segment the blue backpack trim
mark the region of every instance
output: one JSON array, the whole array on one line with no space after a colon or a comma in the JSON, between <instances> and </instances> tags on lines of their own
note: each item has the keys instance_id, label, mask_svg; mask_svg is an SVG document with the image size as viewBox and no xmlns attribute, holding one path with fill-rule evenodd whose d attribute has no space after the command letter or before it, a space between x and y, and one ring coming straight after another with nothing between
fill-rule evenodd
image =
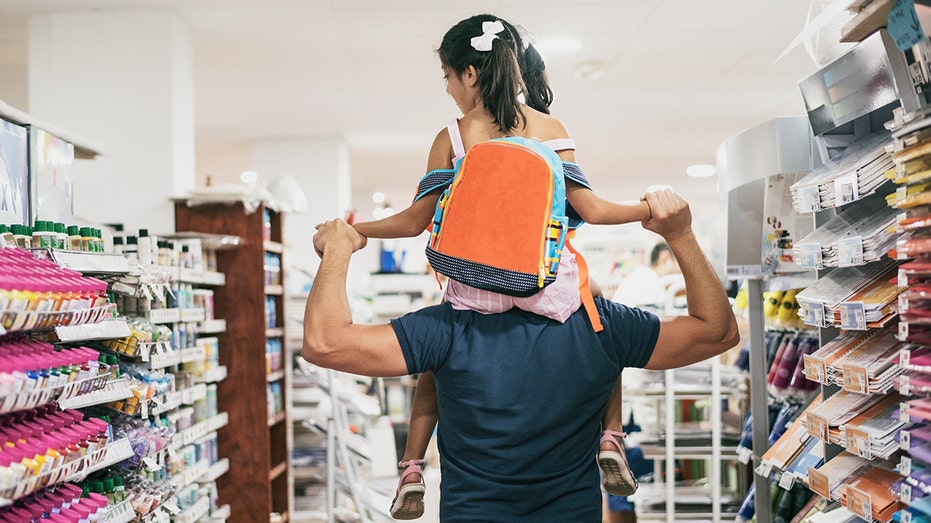
<instances>
[{"instance_id":1,"label":"blue backpack trim","mask_svg":"<svg viewBox=\"0 0 931 523\"><path fill-rule=\"evenodd\" d=\"M479 263L451 257L436 251L428 246L426 250L426 255L432 267L438 272L458 281L463 282L472 287L517 297L529 297L540 291L538 276L492 267ZM546 275L544 286L553 283L556 279L555 275Z\"/></svg>"},{"instance_id":2,"label":"blue backpack trim","mask_svg":"<svg viewBox=\"0 0 931 523\"><path fill-rule=\"evenodd\" d=\"M436 169L427 173L419 182L417 190L417 194L414 200L415 202L424 196L436 190L449 185L455 176L455 169Z\"/></svg>"}]
</instances>

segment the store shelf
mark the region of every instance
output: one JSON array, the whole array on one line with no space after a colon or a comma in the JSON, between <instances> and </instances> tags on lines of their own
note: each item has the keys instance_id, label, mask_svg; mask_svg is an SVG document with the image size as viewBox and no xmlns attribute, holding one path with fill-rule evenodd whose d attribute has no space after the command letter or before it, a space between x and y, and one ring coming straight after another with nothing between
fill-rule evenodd
<instances>
[{"instance_id":1,"label":"store shelf","mask_svg":"<svg viewBox=\"0 0 931 523\"><path fill-rule=\"evenodd\" d=\"M273 328L269 329L266 329L266 337L269 338L280 337L284 336L284 329L282 328Z\"/></svg>"},{"instance_id":2,"label":"store shelf","mask_svg":"<svg viewBox=\"0 0 931 523\"><path fill-rule=\"evenodd\" d=\"M265 288L264 294L268 295L272 295L279 296L284 294L284 289L282 285L266 285Z\"/></svg>"},{"instance_id":3,"label":"store shelf","mask_svg":"<svg viewBox=\"0 0 931 523\"><path fill-rule=\"evenodd\" d=\"M172 518L172 523L194 523L196 522L208 514L210 506L210 500L206 497L201 497L194 505Z\"/></svg>"},{"instance_id":4,"label":"store shelf","mask_svg":"<svg viewBox=\"0 0 931 523\"><path fill-rule=\"evenodd\" d=\"M270 481L273 481L279 477L287 471L288 463L284 462L273 467L269 472L269 477Z\"/></svg>"},{"instance_id":5,"label":"store shelf","mask_svg":"<svg viewBox=\"0 0 931 523\"><path fill-rule=\"evenodd\" d=\"M49 256L60 267L69 269L88 274L112 275L129 273L131 269L127 259L120 254L96 253L89 252L48 249Z\"/></svg>"},{"instance_id":6,"label":"store shelf","mask_svg":"<svg viewBox=\"0 0 931 523\"><path fill-rule=\"evenodd\" d=\"M224 412L214 417L205 420L175 434L172 439L172 446L177 449L193 442L212 432L215 432L228 424L229 420L228 414Z\"/></svg>"},{"instance_id":7,"label":"store shelf","mask_svg":"<svg viewBox=\"0 0 931 523\"><path fill-rule=\"evenodd\" d=\"M201 476L197 478L197 483L211 483L217 481L218 479L229 471L230 463L229 458L222 458L216 463L208 467L208 469Z\"/></svg>"},{"instance_id":8,"label":"store shelf","mask_svg":"<svg viewBox=\"0 0 931 523\"><path fill-rule=\"evenodd\" d=\"M106 523L130 523L136 518L136 514L131 505L131 501L127 500L116 505L107 510L106 514L99 520Z\"/></svg>"},{"instance_id":9,"label":"store shelf","mask_svg":"<svg viewBox=\"0 0 931 523\"><path fill-rule=\"evenodd\" d=\"M267 382L271 383L276 381L280 381L284 379L284 375L285 375L284 371L278 371L267 374Z\"/></svg>"},{"instance_id":10,"label":"store shelf","mask_svg":"<svg viewBox=\"0 0 931 523\"><path fill-rule=\"evenodd\" d=\"M205 320L197 326L197 333L200 335L220 334L226 332L227 327L225 319L213 319L211 320Z\"/></svg>"},{"instance_id":11,"label":"store shelf","mask_svg":"<svg viewBox=\"0 0 931 523\"><path fill-rule=\"evenodd\" d=\"M223 381L228 376L228 371L226 366L221 366L205 371L201 376L195 377L195 382L200 383L215 383Z\"/></svg>"},{"instance_id":12,"label":"store shelf","mask_svg":"<svg viewBox=\"0 0 931 523\"><path fill-rule=\"evenodd\" d=\"M287 416L285 412L281 412L268 419L268 427L272 427L281 423L285 420Z\"/></svg>"},{"instance_id":13,"label":"store shelf","mask_svg":"<svg viewBox=\"0 0 931 523\"><path fill-rule=\"evenodd\" d=\"M110 318L96 323L89 323L78 325L62 325L55 327L55 332L59 340L64 343L70 343L115 338L122 338L130 336L131 332L124 318Z\"/></svg>"},{"instance_id":14,"label":"store shelf","mask_svg":"<svg viewBox=\"0 0 931 523\"><path fill-rule=\"evenodd\" d=\"M283 244L276 242L265 240L263 243L263 249L268 252L275 253L279 253L279 254L283 252Z\"/></svg>"},{"instance_id":15,"label":"store shelf","mask_svg":"<svg viewBox=\"0 0 931 523\"><path fill-rule=\"evenodd\" d=\"M231 513L232 513L230 505L227 504L220 507L216 510L204 517L200 519L200 523L222 523L231 517Z\"/></svg>"}]
</instances>

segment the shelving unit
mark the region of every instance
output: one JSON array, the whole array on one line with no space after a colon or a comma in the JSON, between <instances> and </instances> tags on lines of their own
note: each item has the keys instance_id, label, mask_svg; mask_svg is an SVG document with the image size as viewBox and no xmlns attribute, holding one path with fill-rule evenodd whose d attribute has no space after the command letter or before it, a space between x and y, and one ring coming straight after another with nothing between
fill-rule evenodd
<instances>
[{"instance_id":1,"label":"shelving unit","mask_svg":"<svg viewBox=\"0 0 931 523\"><path fill-rule=\"evenodd\" d=\"M268 521L271 514L276 513L286 522L291 512L291 492L288 451L290 447L287 409L271 414L267 404L257 400L268 396L269 387L278 383L282 407L287 405L287 384L291 374L289 358L282 357L284 367L270 384L266 357L268 341L285 337L283 273L277 270L278 281L267 281L266 254L282 255L282 215L262 206L252 212L247 212L243 203L200 203L189 206L185 200L175 204L175 225L180 234L189 232L234 235L242 239L240 247L217 252L217 270L226 274L226 285L215 291L215 315L226 320L225 332L217 334L222 348L220 361L229 375L218 387L218 402L228 410L231 429L220 433L219 444L226 454L236 458L230 460L229 471L217 481L220 497L228 503L236 521ZM270 307L277 312L270 324Z\"/></svg>"},{"instance_id":2,"label":"shelving unit","mask_svg":"<svg viewBox=\"0 0 931 523\"><path fill-rule=\"evenodd\" d=\"M883 18L875 26L862 31L860 44L799 83L806 107L815 151L828 168L844 174L839 159L846 149L852 150L871 136L885 131L885 123L895 120L895 112L912 113L925 105L926 91L922 74L915 74L914 57L897 49L892 37L882 26ZM832 191L819 191L820 187L797 187L795 207L802 220L808 219L812 228L820 227L840 211L841 207L866 205L867 194L858 194L860 168L854 174L833 180ZM763 335L762 290L767 281L756 275L737 270L733 276L749 276L751 383L754 413L767 412L767 386ZM743 200L728 210L729 240L735 224L759 223L762 228L765 220L751 218L756 195L765 184L765 177L779 173L750 169L737 183L730 183L729 200ZM848 333L869 328L855 313L845 316L845 304L841 304L841 323L826 319L831 310L824 305L799 299L800 315L809 326L816 328L819 345L823 347L845 329ZM826 422L806 411L802 422L808 433L823 442L825 463L846 451L867 456L873 469L895 469L899 460L894 453L889 463L871 453L856 437L849 439L845 448L828 440ZM773 468L772 463L763 462L755 470L755 518L760 523L774 521L769 487L773 480L782 488L790 491L795 481L793 475ZM764 416L754 415L753 420L753 446L756 462L768 448L769 426ZM879 276L887 270L885 263L864 261L862 254L847 253L839 265L862 268L864 273ZM846 505L851 512L869 520L874 519L868 494L862 504L855 500L863 493L852 487L846 487ZM813 263L815 258L804 254L796 263L810 270L813 278L820 281L836 270ZM815 468L807 468L807 487L823 497L834 498ZM841 392L841 386L821 379L820 396L827 401ZM775 145L752 147L750 143L742 143L748 155L767 156ZM728 263L738 269L750 267L750 272L759 271L762 260L744 256L745 265ZM877 198L894 193L896 189L888 184L877 187ZM847 313L864 310L861 302L847 304ZM852 393L867 396L865 384L861 382L862 389ZM869 391L869 396L887 398L886 394ZM823 206L828 194L833 204Z\"/></svg>"}]
</instances>

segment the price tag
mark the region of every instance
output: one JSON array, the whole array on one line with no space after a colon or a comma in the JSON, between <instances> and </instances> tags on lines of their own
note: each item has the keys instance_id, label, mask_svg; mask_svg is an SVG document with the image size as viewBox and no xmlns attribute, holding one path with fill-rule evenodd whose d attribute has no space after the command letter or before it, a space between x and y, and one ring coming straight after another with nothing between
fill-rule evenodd
<instances>
[{"instance_id":1,"label":"price tag","mask_svg":"<svg viewBox=\"0 0 931 523\"><path fill-rule=\"evenodd\" d=\"M820 302L797 300L800 306L800 315L804 323L810 325L818 327L826 327L825 320L825 315L824 304Z\"/></svg>"},{"instance_id":2,"label":"price tag","mask_svg":"<svg viewBox=\"0 0 931 523\"><path fill-rule=\"evenodd\" d=\"M801 187L797 192L798 211L801 213L808 213L820 211L823 209L820 199L820 192L818 186Z\"/></svg>"},{"instance_id":3,"label":"price tag","mask_svg":"<svg viewBox=\"0 0 931 523\"><path fill-rule=\"evenodd\" d=\"M910 476L912 471L912 462L911 458L907 456L902 456L900 463L900 474L903 476Z\"/></svg>"},{"instance_id":4,"label":"price tag","mask_svg":"<svg viewBox=\"0 0 931 523\"><path fill-rule=\"evenodd\" d=\"M170 513L170 514L175 515L179 514L181 512L179 508L172 499L162 503L162 507Z\"/></svg>"},{"instance_id":5,"label":"price tag","mask_svg":"<svg viewBox=\"0 0 931 523\"><path fill-rule=\"evenodd\" d=\"M895 196L895 202L897 203L901 202L906 199L907 195L907 186L901 186L896 189ZM902 213L899 217L903 217L906 213Z\"/></svg>"},{"instance_id":6,"label":"price tag","mask_svg":"<svg viewBox=\"0 0 931 523\"><path fill-rule=\"evenodd\" d=\"M841 324L841 329L856 330L867 330L867 323L865 317L864 302L844 302L839 305Z\"/></svg>"},{"instance_id":7,"label":"price tag","mask_svg":"<svg viewBox=\"0 0 931 523\"><path fill-rule=\"evenodd\" d=\"M818 244L806 243L808 244L799 244L798 246L800 250L800 257L797 262L801 267L817 269L823 269L824 267L822 256L822 247Z\"/></svg>"},{"instance_id":8,"label":"price tag","mask_svg":"<svg viewBox=\"0 0 931 523\"><path fill-rule=\"evenodd\" d=\"M866 459L872 459L872 455L869 434L862 429L851 427L846 427L845 434L846 443L845 448L850 452Z\"/></svg>"},{"instance_id":9,"label":"price tag","mask_svg":"<svg viewBox=\"0 0 931 523\"><path fill-rule=\"evenodd\" d=\"M911 485L906 483L902 483L900 494L900 500L904 503L910 503L911 499Z\"/></svg>"},{"instance_id":10,"label":"price tag","mask_svg":"<svg viewBox=\"0 0 931 523\"><path fill-rule=\"evenodd\" d=\"M896 232L899 233L905 232L904 231L902 223L908 218L907 213L901 213L897 215L896 224Z\"/></svg>"},{"instance_id":11,"label":"price tag","mask_svg":"<svg viewBox=\"0 0 931 523\"><path fill-rule=\"evenodd\" d=\"M844 376L843 383L843 389L852 392L867 394L869 381L868 377L867 370L864 366L853 364L844 364L842 368Z\"/></svg>"},{"instance_id":12,"label":"price tag","mask_svg":"<svg viewBox=\"0 0 931 523\"><path fill-rule=\"evenodd\" d=\"M755 472L760 476L765 478L769 478L770 473L772 472L773 464L767 461L762 461L758 467L756 467Z\"/></svg>"},{"instance_id":13,"label":"price tag","mask_svg":"<svg viewBox=\"0 0 931 523\"><path fill-rule=\"evenodd\" d=\"M782 473L779 483L780 487L786 490L790 490L794 487L796 480L795 475L789 472Z\"/></svg>"},{"instance_id":14,"label":"price tag","mask_svg":"<svg viewBox=\"0 0 931 523\"><path fill-rule=\"evenodd\" d=\"M923 40L927 38L924 33L919 19L916 12L913 0L897 0L892 6L888 13L886 23L888 32L894 41L898 49L903 52L909 49Z\"/></svg>"},{"instance_id":15,"label":"price tag","mask_svg":"<svg viewBox=\"0 0 931 523\"><path fill-rule=\"evenodd\" d=\"M869 494L854 487L847 485L846 489L847 493L847 508L852 512L864 520L869 521L873 521L871 498Z\"/></svg>"},{"instance_id":16,"label":"price tag","mask_svg":"<svg viewBox=\"0 0 931 523\"><path fill-rule=\"evenodd\" d=\"M907 294L903 293L898 295L897 302L898 304L897 311L900 314L909 310L909 302Z\"/></svg>"},{"instance_id":17,"label":"price tag","mask_svg":"<svg viewBox=\"0 0 931 523\"><path fill-rule=\"evenodd\" d=\"M845 238L837 242L836 246L838 254L838 267L858 266L864 264L862 239L859 235L854 237Z\"/></svg>"},{"instance_id":18,"label":"price tag","mask_svg":"<svg viewBox=\"0 0 931 523\"><path fill-rule=\"evenodd\" d=\"M811 413L807 413L808 423L808 433L818 438L825 442L829 441L828 423L824 417Z\"/></svg>"},{"instance_id":19,"label":"price tag","mask_svg":"<svg viewBox=\"0 0 931 523\"><path fill-rule=\"evenodd\" d=\"M909 334L909 330L908 325L910 324L901 321L898 325L898 330L897 339L900 341L907 341Z\"/></svg>"},{"instance_id":20,"label":"price tag","mask_svg":"<svg viewBox=\"0 0 931 523\"><path fill-rule=\"evenodd\" d=\"M745 465L749 463L752 455L752 450L745 447L739 447L737 450L738 457L737 458L740 463Z\"/></svg>"},{"instance_id":21,"label":"price tag","mask_svg":"<svg viewBox=\"0 0 931 523\"><path fill-rule=\"evenodd\" d=\"M827 476L812 467L808 467L808 480L810 489L817 494L826 499L831 499L830 484Z\"/></svg>"},{"instance_id":22,"label":"price tag","mask_svg":"<svg viewBox=\"0 0 931 523\"><path fill-rule=\"evenodd\" d=\"M148 407L149 401L144 399L139 399L140 405L140 416L143 418L148 418L149 416L149 412Z\"/></svg>"},{"instance_id":23,"label":"price tag","mask_svg":"<svg viewBox=\"0 0 931 523\"><path fill-rule=\"evenodd\" d=\"M908 396L911 395L910 389L910 385L909 376L905 375L899 376L899 393L904 396Z\"/></svg>"},{"instance_id":24,"label":"price tag","mask_svg":"<svg viewBox=\"0 0 931 523\"><path fill-rule=\"evenodd\" d=\"M857 173L853 172L843 176L839 177L834 180L835 199L835 207L839 207L854 202L860 198L858 186Z\"/></svg>"},{"instance_id":25,"label":"price tag","mask_svg":"<svg viewBox=\"0 0 931 523\"><path fill-rule=\"evenodd\" d=\"M162 469L161 465L158 464L156 460L149 456L142 459L148 470L153 472L158 471Z\"/></svg>"},{"instance_id":26,"label":"price tag","mask_svg":"<svg viewBox=\"0 0 931 523\"><path fill-rule=\"evenodd\" d=\"M901 403L899 409L899 420L907 423L911 421L910 416L907 411L908 407L907 403Z\"/></svg>"},{"instance_id":27,"label":"price tag","mask_svg":"<svg viewBox=\"0 0 931 523\"><path fill-rule=\"evenodd\" d=\"M902 513L902 520L901 518L902 523L912 523L913 519L911 512L907 511L908 510L903 510Z\"/></svg>"},{"instance_id":28,"label":"price tag","mask_svg":"<svg viewBox=\"0 0 931 523\"><path fill-rule=\"evenodd\" d=\"M900 449L907 451L910 449L910 432L907 430L900 430ZM911 461L909 460L908 464L910 470ZM909 474L904 475L910 475L910 471Z\"/></svg>"},{"instance_id":29,"label":"price tag","mask_svg":"<svg viewBox=\"0 0 931 523\"><path fill-rule=\"evenodd\" d=\"M810 376L813 375L814 377L813 381L824 384L826 379L826 364L824 360L810 355L804 355L804 362L806 374Z\"/></svg>"},{"instance_id":30,"label":"price tag","mask_svg":"<svg viewBox=\"0 0 931 523\"><path fill-rule=\"evenodd\" d=\"M908 276L905 270L900 268L898 271L897 280L897 287L908 287Z\"/></svg>"},{"instance_id":31,"label":"price tag","mask_svg":"<svg viewBox=\"0 0 931 523\"><path fill-rule=\"evenodd\" d=\"M910 364L910 358L911 350L907 348L902 348L899 352L900 367L907 368ZM902 376L903 378L907 378L909 376Z\"/></svg>"}]
</instances>

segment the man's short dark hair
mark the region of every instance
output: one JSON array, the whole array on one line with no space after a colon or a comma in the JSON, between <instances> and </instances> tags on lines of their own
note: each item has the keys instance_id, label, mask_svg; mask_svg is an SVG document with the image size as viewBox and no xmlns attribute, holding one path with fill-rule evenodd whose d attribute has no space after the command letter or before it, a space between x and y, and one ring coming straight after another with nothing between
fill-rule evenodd
<instances>
[{"instance_id":1,"label":"man's short dark hair","mask_svg":"<svg viewBox=\"0 0 931 523\"><path fill-rule=\"evenodd\" d=\"M666 242L658 242L654 247L651 252L650 261L650 266L656 266L659 260L660 254L664 251L668 251L672 255L671 249Z\"/></svg>"}]
</instances>

